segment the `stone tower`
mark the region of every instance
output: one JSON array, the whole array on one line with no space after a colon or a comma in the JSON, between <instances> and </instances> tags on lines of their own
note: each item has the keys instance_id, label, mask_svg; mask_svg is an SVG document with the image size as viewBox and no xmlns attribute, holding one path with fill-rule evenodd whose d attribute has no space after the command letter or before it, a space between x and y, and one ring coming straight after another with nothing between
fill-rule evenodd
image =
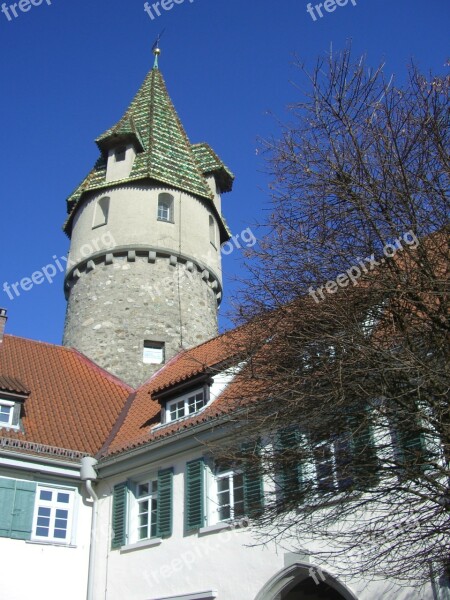
<instances>
[{"instance_id":1,"label":"stone tower","mask_svg":"<svg viewBox=\"0 0 450 600\"><path fill-rule=\"evenodd\" d=\"M140 384L183 348L189 348L217 335L217 311L222 295L221 259L220 246L231 237L221 214L221 194L232 190L233 176L207 143L191 144L170 99L158 65L158 48L154 66L121 120L96 140L101 155L91 172L67 200L68 216L64 229L71 240L65 283L67 309L63 343L79 350L100 365L133 386Z\"/></svg>"}]
</instances>

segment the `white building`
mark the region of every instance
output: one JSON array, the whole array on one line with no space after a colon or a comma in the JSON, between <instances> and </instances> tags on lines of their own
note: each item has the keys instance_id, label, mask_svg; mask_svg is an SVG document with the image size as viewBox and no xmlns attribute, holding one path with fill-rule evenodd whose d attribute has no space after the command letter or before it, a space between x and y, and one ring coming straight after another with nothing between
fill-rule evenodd
<instances>
[{"instance_id":1,"label":"white building","mask_svg":"<svg viewBox=\"0 0 450 600\"><path fill-rule=\"evenodd\" d=\"M262 508L270 484L253 472L215 466L207 445L226 434L225 413L230 395L239 388L239 369L232 360L243 330L216 336L216 310L221 297L220 245L231 237L221 216L220 194L231 189L232 175L207 144L190 146L155 66L120 124L97 140L103 157L69 201L68 234L73 235L66 284L69 303L66 327L66 348L5 335L6 313L0 312L0 513L1 599L83 600L285 600L304 599L393 600L445 598L446 591L430 580L420 592L387 581L379 583L343 578L338 569L313 561L308 540L299 548L257 544L252 525L252 512ZM117 373L133 385L124 382L105 368ZM79 351L97 359L97 365Z\"/></svg>"}]
</instances>

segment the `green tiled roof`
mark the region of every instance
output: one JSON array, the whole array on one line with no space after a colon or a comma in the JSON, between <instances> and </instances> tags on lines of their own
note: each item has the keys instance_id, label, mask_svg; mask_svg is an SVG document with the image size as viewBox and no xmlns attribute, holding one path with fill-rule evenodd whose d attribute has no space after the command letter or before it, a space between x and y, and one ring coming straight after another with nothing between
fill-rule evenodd
<instances>
[{"instance_id":1,"label":"green tiled roof","mask_svg":"<svg viewBox=\"0 0 450 600\"><path fill-rule=\"evenodd\" d=\"M222 192L226 192L231 191L234 178L233 174L220 159L217 155L207 143L199 143L191 146L195 157L202 173L206 175L211 173L215 174L218 179L220 188Z\"/></svg>"},{"instance_id":2,"label":"green tiled roof","mask_svg":"<svg viewBox=\"0 0 450 600\"><path fill-rule=\"evenodd\" d=\"M149 179L195 195L212 202L213 197L205 177L205 173L216 172L226 183L225 187L231 189L232 175L206 143L192 146L168 94L163 77L156 65L148 74L136 96L120 121L96 140L101 155L90 173L66 201L69 215L64 227L65 232L70 235L73 216L82 197L86 192L114 186L138 180ZM134 140L137 154L129 177L120 181L106 182L106 170L108 149L127 140ZM225 231L227 226L222 222Z\"/></svg>"}]
</instances>

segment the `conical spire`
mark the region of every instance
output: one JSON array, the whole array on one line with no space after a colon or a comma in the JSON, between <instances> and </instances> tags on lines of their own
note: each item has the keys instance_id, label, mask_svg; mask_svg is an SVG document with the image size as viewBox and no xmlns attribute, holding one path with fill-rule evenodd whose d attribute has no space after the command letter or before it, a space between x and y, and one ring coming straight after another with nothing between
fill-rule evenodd
<instances>
[{"instance_id":1,"label":"conical spire","mask_svg":"<svg viewBox=\"0 0 450 600\"><path fill-rule=\"evenodd\" d=\"M119 122L99 137L96 142L101 152L101 156L90 174L68 199L69 218L64 227L66 232L70 235L72 217L83 194L88 191L132 181L150 179L211 201L213 197L205 177L204 171L188 138L167 91L165 83L156 61L135 97ZM113 183L106 181L107 158L109 149L130 141L134 144L137 153L129 177ZM222 163L232 183L233 176ZM156 48L155 58L157 59L160 49Z\"/></svg>"}]
</instances>

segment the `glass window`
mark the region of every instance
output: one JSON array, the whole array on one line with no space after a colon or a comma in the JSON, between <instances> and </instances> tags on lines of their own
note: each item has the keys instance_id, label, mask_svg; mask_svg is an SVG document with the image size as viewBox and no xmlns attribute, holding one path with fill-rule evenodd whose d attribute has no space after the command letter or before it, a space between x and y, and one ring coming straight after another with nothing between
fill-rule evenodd
<instances>
[{"instance_id":1,"label":"glass window","mask_svg":"<svg viewBox=\"0 0 450 600\"><path fill-rule=\"evenodd\" d=\"M40 540L62 542L69 542L71 533L71 523L73 508L74 493L72 490L62 491L56 488L50 488L38 487L38 491L35 509L33 532L33 539Z\"/></svg>"},{"instance_id":2,"label":"glass window","mask_svg":"<svg viewBox=\"0 0 450 600\"><path fill-rule=\"evenodd\" d=\"M207 398L205 390L198 390L195 392L191 392L181 397L167 403L166 408L167 421L173 421L196 413L207 405Z\"/></svg>"},{"instance_id":3,"label":"glass window","mask_svg":"<svg viewBox=\"0 0 450 600\"><path fill-rule=\"evenodd\" d=\"M136 492L137 524L137 541L156 537L157 533L157 506L158 484L157 480L152 480L137 484Z\"/></svg>"},{"instance_id":4,"label":"glass window","mask_svg":"<svg viewBox=\"0 0 450 600\"><path fill-rule=\"evenodd\" d=\"M238 472L230 471L225 473L221 473L216 477L217 485L217 503L218 521L224 521L237 518L244 516L244 483L243 474Z\"/></svg>"},{"instance_id":5,"label":"glass window","mask_svg":"<svg viewBox=\"0 0 450 600\"><path fill-rule=\"evenodd\" d=\"M10 426L12 425L13 413L13 409L14 407L12 403L0 403L0 426Z\"/></svg>"},{"instance_id":6,"label":"glass window","mask_svg":"<svg viewBox=\"0 0 450 600\"><path fill-rule=\"evenodd\" d=\"M190 415L198 411L206 405L205 395L203 391L202 391L194 395L189 396L187 400L188 406L188 411Z\"/></svg>"},{"instance_id":7,"label":"glass window","mask_svg":"<svg viewBox=\"0 0 450 600\"><path fill-rule=\"evenodd\" d=\"M173 196L167 193L161 193L158 197L158 220L163 221L170 222L174 222L173 215Z\"/></svg>"}]
</instances>

